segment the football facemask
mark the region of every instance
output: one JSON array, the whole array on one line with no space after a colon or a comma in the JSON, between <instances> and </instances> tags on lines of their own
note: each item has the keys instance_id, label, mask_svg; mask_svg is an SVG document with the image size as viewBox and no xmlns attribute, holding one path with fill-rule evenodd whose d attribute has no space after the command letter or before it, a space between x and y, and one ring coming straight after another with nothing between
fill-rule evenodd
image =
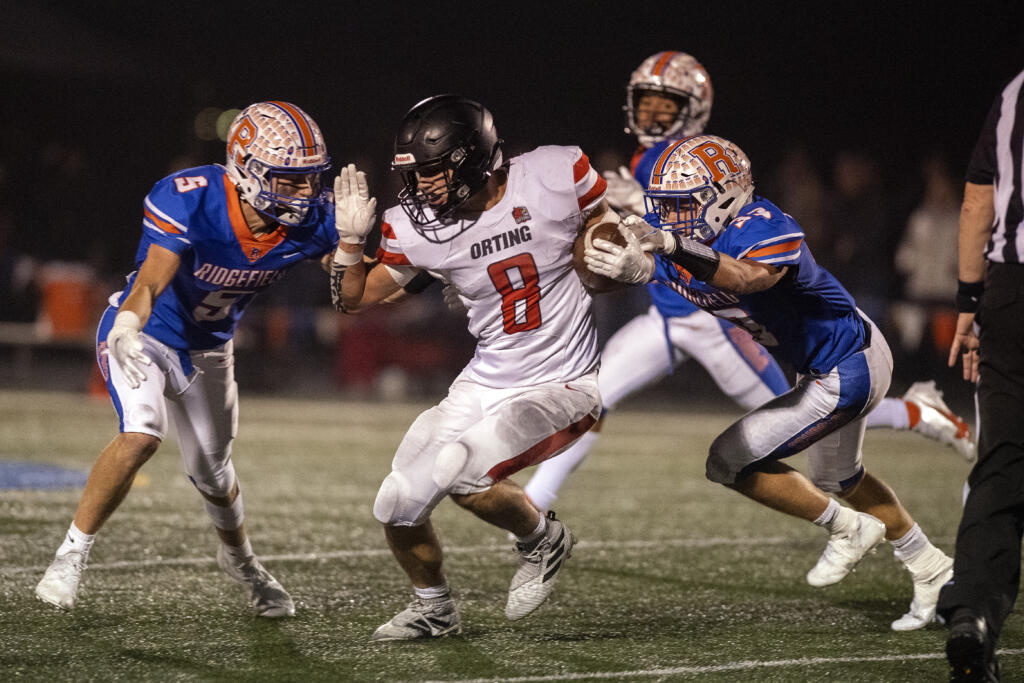
<instances>
[{"instance_id":1,"label":"football facemask","mask_svg":"<svg viewBox=\"0 0 1024 683\"><path fill-rule=\"evenodd\" d=\"M329 194L321 180L322 174L331 167L322 134L315 121L295 105L278 100L253 104L238 114L229 128L226 170L242 198L260 213L287 227L301 227L316 221L321 208L329 202Z\"/></svg>"}]
</instances>

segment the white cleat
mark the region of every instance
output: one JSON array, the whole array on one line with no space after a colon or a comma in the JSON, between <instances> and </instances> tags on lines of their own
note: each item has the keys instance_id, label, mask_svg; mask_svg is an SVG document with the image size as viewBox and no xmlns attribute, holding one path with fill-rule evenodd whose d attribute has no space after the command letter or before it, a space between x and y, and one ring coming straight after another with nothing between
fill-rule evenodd
<instances>
[{"instance_id":1,"label":"white cleat","mask_svg":"<svg viewBox=\"0 0 1024 683\"><path fill-rule=\"evenodd\" d=\"M250 603L257 617L276 618L294 616L295 610L293 600L278 581L269 573L255 557L241 565L234 565L224 550L224 545L219 545L217 555L217 564L229 577L250 588Z\"/></svg>"},{"instance_id":2,"label":"white cleat","mask_svg":"<svg viewBox=\"0 0 1024 683\"><path fill-rule=\"evenodd\" d=\"M831 534L825 549L816 564L806 575L806 580L811 586L822 587L837 583L847 576L861 559L884 540L885 526L879 519L867 514L858 512L856 524L851 530Z\"/></svg>"},{"instance_id":3,"label":"white cleat","mask_svg":"<svg viewBox=\"0 0 1024 683\"><path fill-rule=\"evenodd\" d=\"M451 634L461 634L461 621L454 600L450 597L431 600L416 598L401 612L386 623L377 628L371 637L371 641L415 640L441 637Z\"/></svg>"},{"instance_id":4,"label":"white cleat","mask_svg":"<svg viewBox=\"0 0 1024 683\"><path fill-rule=\"evenodd\" d=\"M920 629L928 625L935 619L937 603L941 587L953 577L953 560L937 548L933 548L925 553L926 557L918 558L906 565L912 575L914 583L914 595L908 612L890 625L894 631L908 631Z\"/></svg>"},{"instance_id":5,"label":"white cleat","mask_svg":"<svg viewBox=\"0 0 1024 683\"><path fill-rule=\"evenodd\" d=\"M87 564L87 559L82 553L71 551L54 559L35 588L35 595L41 600L64 610L70 610L74 608L78 589L82 574Z\"/></svg>"},{"instance_id":6,"label":"white cleat","mask_svg":"<svg viewBox=\"0 0 1024 683\"><path fill-rule=\"evenodd\" d=\"M554 590L560 571L571 554L571 550L576 540L570 530L549 511L547 528L545 534L536 546L530 550L526 550L517 542L516 549L520 554L518 568L511 581L505 613L508 620L517 620L527 616L543 604Z\"/></svg>"},{"instance_id":7,"label":"white cleat","mask_svg":"<svg viewBox=\"0 0 1024 683\"><path fill-rule=\"evenodd\" d=\"M976 445L970 435L970 430L965 421L951 411L942 398L942 392L936 388L934 381L913 383L902 397L904 401L913 403L920 409L920 418L912 429L916 432L950 446L969 463L973 463L977 458Z\"/></svg>"}]
</instances>

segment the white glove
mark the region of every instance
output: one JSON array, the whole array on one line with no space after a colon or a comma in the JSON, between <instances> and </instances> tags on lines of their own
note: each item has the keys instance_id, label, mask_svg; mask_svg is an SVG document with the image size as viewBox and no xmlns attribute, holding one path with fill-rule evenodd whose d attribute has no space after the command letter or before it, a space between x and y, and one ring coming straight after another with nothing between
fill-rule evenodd
<instances>
[{"instance_id":1,"label":"white glove","mask_svg":"<svg viewBox=\"0 0 1024 683\"><path fill-rule=\"evenodd\" d=\"M617 171L606 171L602 173L607 183L607 187L605 197L611 207L617 210L626 211L633 214L644 215L645 209L643 187L633 176L625 166L620 166Z\"/></svg>"},{"instance_id":2,"label":"white glove","mask_svg":"<svg viewBox=\"0 0 1024 683\"><path fill-rule=\"evenodd\" d=\"M361 245L365 243L368 234L376 223L376 198L370 198L365 172L357 171L353 163L342 168L334 183L335 223L340 241L348 244ZM349 253L338 249L335 253L335 261L342 265L352 265L360 261L363 256L359 253Z\"/></svg>"},{"instance_id":3,"label":"white glove","mask_svg":"<svg viewBox=\"0 0 1024 683\"><path fill-rule=\"evenodd\" d=\"M655 267L653 258L649 256L631 230L619 229L627 241L626 247L621 247L607 240L595 239L592 246L584 250L584 261L589 271L628 284L647 283L653 275Z\"/></svg>"},{"instance_id":4,"label":"white glove","mask_svg":"<svg viewBox=\"0 0 1024 683\"><path fill-rule=\"evenodd\" d=\"M143 347L140 337L142 325L138 315L132 311L125 310L118 313L114 319L114 323L106 339L108 351L120 368L131 389L138 388L146 376L140 365L151 365L152 361L143 351Z\"/></svg>"},{"instance_id":5,"label":"white glove","mask_svg":"<svg viewBox=\"0 0 1024 683\"><path fill-rule=\"evenodd\" d=\"M646 252L671 253L674 248L674 240L671 234L651 225L638 215L630 215L621 220L620 227L620 233L630 232L639 240L642 249Z\"/></svg>"},{"instance_id":6,"label":"white glove","mask_svg":"<svg viewBox=\"0 0 1024 683\"><path fill-rule=\"evenodd\" d=\"M449 310L454 313L466 315L469 311L462 301L455 287L450 284L446 284L442 289L442 293L444 301Z\"/></svg>"}]
</instances>

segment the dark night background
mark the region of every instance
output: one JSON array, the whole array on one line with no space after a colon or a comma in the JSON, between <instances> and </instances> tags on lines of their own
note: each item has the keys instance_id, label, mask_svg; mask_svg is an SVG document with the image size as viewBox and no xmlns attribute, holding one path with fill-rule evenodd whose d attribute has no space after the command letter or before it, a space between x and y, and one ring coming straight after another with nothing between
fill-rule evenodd
<instances>
[{"instance_id":1,"label":"dark night background","mask_svg":"<svg viewBox=\"0 0 1024 683\"><path fill-rule=\"evenodd\" d=\"M224 160L223 142L200 142L192 131L196 113L205 107L235 108L268 98L298 103L320 123L335 164L352 161L369 171L375 192L387 206L398 187L387 171L393 134L405 111L420 99L441 92L459 92L488 105L511 154L542 144L578 144L604 169L627 159L633 143L622 131L621 106L629 73L651 53L672 48L694 54L709 71L716 92L709 131L734 140L750 155L761 188L775 188L772 173L790 146L806 146L816 171L826 179L835 154L854 149L877 159L894 225L900 225L919 196L920 159L934 152L947 157L958 184L983 118L1000 87L1024 67L1024 16L1019 3L975 2L940 11L934 2L663 2L525 3L118 2L99 0L88 2L3 2L0 27L0 224L6 225L10 246L40 259L88 260L101 272L121 276L129 270L139 235L142 199L154 182L176 167ZM879 245L879 261L886 262L891 245Z\"/></svg>"}]
</instances>

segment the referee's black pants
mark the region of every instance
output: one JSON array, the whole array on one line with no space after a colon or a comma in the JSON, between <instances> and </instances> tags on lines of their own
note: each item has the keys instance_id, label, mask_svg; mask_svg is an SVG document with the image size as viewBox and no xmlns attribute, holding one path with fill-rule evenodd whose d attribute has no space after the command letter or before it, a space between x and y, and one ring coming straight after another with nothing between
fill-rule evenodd
<instances>
[{"instance_id":1,"label":"referee's black pants","mask_svg":"<svg viewBox=\"0 0 1024 683\"><path fill-rule=\"evenodd\" d=\"M986 286L977 320L980 326L980 376L977 388L979 419L979 458L968 478L969 490L956 540L953 581L942 588L938 605L939 614L948 619L958 607L968 607L988 621L994 644L1018 594L1021 570L1021 539L1024 532L1024 265L989 263Z\"/></svg>"}]
</instances>

